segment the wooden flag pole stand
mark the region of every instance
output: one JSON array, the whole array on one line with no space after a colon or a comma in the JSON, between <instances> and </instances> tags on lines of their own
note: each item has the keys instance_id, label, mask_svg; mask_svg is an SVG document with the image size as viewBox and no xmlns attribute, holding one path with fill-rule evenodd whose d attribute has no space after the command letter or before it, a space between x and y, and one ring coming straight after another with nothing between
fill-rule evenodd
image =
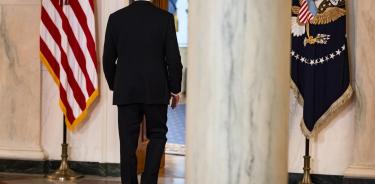
<instances>
[{"instance_id":1,"label":"wooden flag pole stand","mask_svg":"<svg viewBox=\"0 0 375 184\"><path fill-rule=\"evenodd\" d=\"M67 131L65 123L65 117L64 115L63 122L63 137L62 152L62 156L61 154L62 160L59 169L58 169L52 173L46 176L48 179L55 180L65 181L66 180L75 180L84 177L83 175L78 174L69 168L68 161L68 152L67 135Z\"/></svg>"},{"instance_id":2,"label":"wooden flag pole stand","mask_svg":"<svg viewBox=\"0 0 375 184\"><path fill-rule=\"evenodd\" d=\"M298 183L301 184L313 184L311 179L310 170L311 170L310 165L310 158L311 158L309 154L309 151L310 143L309 139L306 139L305 146L305 151L304 162L304 166L303 168L304 172L303 177L301 182Z\"/></svg>"}]
</instances>

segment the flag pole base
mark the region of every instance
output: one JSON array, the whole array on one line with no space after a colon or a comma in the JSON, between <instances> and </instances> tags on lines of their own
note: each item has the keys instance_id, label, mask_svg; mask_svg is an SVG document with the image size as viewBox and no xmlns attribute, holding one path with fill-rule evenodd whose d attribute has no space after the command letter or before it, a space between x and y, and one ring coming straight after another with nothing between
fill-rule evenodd
<instances>
[{"instance_id":1,"label":"flag pole base","mask_svg":"<svg viewBox=\"0 0 375 184\"><path fill-rule=\"evenodd\" d=\"M85 177L75 172L69 168L68 159L68 144L62 144L62 156L61 154L62 160L59 169L58 169L50 174L49 174L45 177L51 180L57 180L62 181L71 180L75 180Z\"/></svg>"},{"instance_id":2,"label":"flag pole base","mask_svg":"<svg viewBox=\"0 0 375 184\"><path fill-rule=\"evenodd\" d=\"M311 168L310 167L310 158L312 157L308 156L304 156L304 166L303 170L304 170L302 181L299 182L299 184L313 184L310 173Z\"/></svg>"}]
</instances>

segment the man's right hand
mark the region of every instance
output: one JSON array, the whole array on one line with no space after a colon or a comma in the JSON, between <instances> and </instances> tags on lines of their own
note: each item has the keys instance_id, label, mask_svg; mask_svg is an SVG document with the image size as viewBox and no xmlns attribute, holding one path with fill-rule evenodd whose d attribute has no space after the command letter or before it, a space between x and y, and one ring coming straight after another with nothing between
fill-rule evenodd
<instances>
[{"instance_id":1,"label":"man's right hand","mask_svg":"<svg viewBox=\"0 0 375 184\"><path fill-rule=\"evenodd\" d=\"M172 95L172 100L170 106L171 104L172 109L175 109L177 106L179 102L180 98L181 97L177 94L173 94L172 92L171 97Z\"/></svg>"}]
</instances>

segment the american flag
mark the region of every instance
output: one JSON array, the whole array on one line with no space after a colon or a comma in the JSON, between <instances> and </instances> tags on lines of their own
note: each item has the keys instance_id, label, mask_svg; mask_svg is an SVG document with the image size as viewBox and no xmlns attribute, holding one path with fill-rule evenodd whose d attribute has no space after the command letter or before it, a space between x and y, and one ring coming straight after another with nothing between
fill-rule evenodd
<instances>
[{"instance_id":1,"label":"american flag","mask_svg":"<svg viewBox=\"0 0 375 184\"><path fill-rule=\"evenodd\" d=\"M308 5L307 0L302 0L300 1L301 7L299 11L299 15L298 17L300 22L305 24L307 23L314 18L314 16L310 11Z\"/></svg>"},{"instance_id":2,"label":"american flag","mask_svg":"<svg viewBox=\"0 0 375 184\"><path fill-rule=\"evenodd\" d=\"M95 28L94 5L93 0L42 0L40 32L40 56L41 60L49 71L59 88L60 100L60 106L65 116L66 124L71 131L84 119L87 114L88 109L98 95L98 87L97 64L95 40Z\"/></svg>"}]
</instances>

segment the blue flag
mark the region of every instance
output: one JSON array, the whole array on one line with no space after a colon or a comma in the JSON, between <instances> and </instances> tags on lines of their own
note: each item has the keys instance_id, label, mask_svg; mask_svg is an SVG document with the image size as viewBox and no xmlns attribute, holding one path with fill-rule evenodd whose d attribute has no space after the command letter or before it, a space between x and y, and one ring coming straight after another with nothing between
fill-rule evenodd
<instances>
[{"instance_id":1,"label":"blue flag","mask_svg":"<svg viewBox=\"0 0 375 184\"><path fill-rule=\"evenodd\" d=\"M298 13L300 6L299 0L293 0L292 17L292 39L291 62L291 69L292 87L300 104L303 106L303 118L301 124L302 131L308 139L315 135L321 126L329 120L327 118L340 108L351 98L353 91L350 84L350 80L348 56L346 32L346 17L345 0L337 0L336 6L329 0L323 0L317 9L314 3L311 12L315 9L317 15L307 24L300 24L298 20ZM311 0L307 2L313 3Z\"/></svg>"}]
</instances>

